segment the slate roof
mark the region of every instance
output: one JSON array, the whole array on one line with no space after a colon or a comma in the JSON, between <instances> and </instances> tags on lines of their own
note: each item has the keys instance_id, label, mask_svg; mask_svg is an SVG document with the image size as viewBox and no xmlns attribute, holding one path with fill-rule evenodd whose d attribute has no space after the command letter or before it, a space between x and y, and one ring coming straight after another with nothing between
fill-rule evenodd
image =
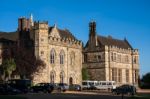
<instances>
[{"instance_id":1,"label":"slate roof","mask_svg":"<svg viewBox=\"0 0 150 99\"><path fill-rule=\"evenodd\" d=\"M18 38L17 31L15 32L0 32L0 38L8 39L9 40L16 41Z\"/></svg>"},{"instance_id":2,"label":"slate roof","mask_svg":"<svg viewBox=\"0 0 150 99\"><path fill-rule=\"evenodd\" d=\"M13 32L0 32L0 38L4 38L9 40L16 41L18 39L18 35L17 31ZM66 30L59 29L57 28L59 33L62 39L63 38L69 38L77 40L75 37L69 30L65 29ZM55 27L49 27L49 33L52 29L53 28Z\"/></svg>"},{"instance_id":3,"label":"slate roof","mask_svg":"<svg viewBox=\"0 0 150 99\"><path fill-rule=\"evenodd\" d=\"M3 38L0 38L0 42L5 43L9 42L13 42L14 41Z\"/></svg>"},{"instance_id":4,"label":"slate roof","mask_svg":"<svg viewBox=\"0 0 150 99\"><path fill-rule=\"evenodd\" d=\"M102 36L98 36L97 38L98 42L99 43L103 45L113 46L111 45L116 46L117 46L117 47L126 49L131 48L132 50L132 47L126 39L123 40L115 39L109 36L107 37Z\"/></svg>"},{"instance_id":5,"label":"slate roof","mask_svg":"<svg viewBox=\"0 0 150 99\"><path fill-rule=\"evenodd\" d=\"M69 38L77 40L73 34L67 29L63 30L58 28L57 29L61 38ZM51 30L55 27L49 27L49 32L50 34Z\"/></svg>"},{"instance_id":6,"label":"slate roof","mask_svg":"<svg viewBox=\"0 0 150 99\"><path fill-rule=\"evenodd\" d=\"M107 37L101 36L98 35L97 38L98 46L106 46L104 45L112 46L116 46L120 48L126 49L130 49L128 48L133 49L132 47L126 39L123 40L115 39L110 36ZM89 41L88 41L84 49L88 50L88 46L90 46L89 43Z\"/></svg>"}]
</instances>

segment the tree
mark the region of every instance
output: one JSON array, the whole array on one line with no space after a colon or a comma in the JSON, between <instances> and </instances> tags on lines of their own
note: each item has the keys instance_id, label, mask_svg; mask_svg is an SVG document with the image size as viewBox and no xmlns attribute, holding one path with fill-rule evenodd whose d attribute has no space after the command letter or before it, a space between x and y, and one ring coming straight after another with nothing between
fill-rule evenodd
<instances>
[{"instance_id":1,"label":"tree","mask_svg":"<svg viewBox=\"0 0 150 99\"><path fill-rule=\"evenodd\" d=\"M17 43L14 43L10 46L4 48L2 54L3 62L1 63L4 65L0 67L1 74L4 74L0 76L2 77L1 78L7 74L10 77L13 71L16 73L15 74L15 75L19 75L22 78L27 78L32 79L32 75L36 72L39 72L37 71L44 69L46 65L45 62L40 59L35 57L34 52L34 46L24 46L23 44L19 44L19 42L15 42ZM15 69L15 71L14 71L14 67ZM12 59L14 60L11 60ZM16 69L15 67L16 66ZM3 68L4 67L6 68Z\"/></svg>"},{"instance_id":2,"label":"tree","mask_svg":"<svg viewBox=\"0 0 150 99\"><path fill-rule=\"evenodd\" d=\"M36 71L37 72L42 69L45 68L46 65L45 62L40 59L35 57L34 52L35 51L31 48L28 48L15 46L13 48L13 54L17 67L17 71L21 78L28 78L32 79L32 73L33 75Z\"/></svg>"},{"instance_id":3,"label":"tree","mask_svg":"<svg viewBox=\"0 0 150 99\"><path fill-rule=\"evenodd\" d=\"M5 80L5 74L2 64L0 66L0 80L3 81Z\"/></svg>"},{"instance_id":4,"label":"tree","mask_svg":"<svg viewBox=\"0 0 150 99\"><path fill-rule=\"evenodd\" d=\"M141 86L142 88L146 88L150 89L150 72L148 73L147 73L142 77L141 82L142 82Z\"/></svg>"},{"instance_id":5,"label":"tree","mask_svg":"<svg viewBox=\"0 0 150 99\"><path fill-rule=\"evenodd\" d=\"M16 65L14 59L7 59L5 60L4 60L1 66L2 72L4 76L4 78L5 80L7 76L9 80L11 77L12 72L16 70Z\"/></svg>"},{"instance_id":6,"label":"tree","mask_svg":"<svg viewBox=\"0 0 150 99\"><path fill-rule=\"evenodd\" d=\"M16 70L16 64L14 60L14 59L11 54L11 49L9 48L13 46L11 45L7 46L3 46L2 49L2 54L1 52L2 60L3 60L1 66L0 65L0 70L1 80L4 80L2 81L6 80L6 78L10 79L11 77L12 72Z\"/></svg>"},{"instance_id":7,"label":"tree","mask_svg":"<svg viewBox=\"0 0 150 99\"><path fill-rule=\"evenodd\" d=\"M89 78L88 72L86 68L82 68L82 79L84 80L88 80Z\"/></svg>"}]
</instances>

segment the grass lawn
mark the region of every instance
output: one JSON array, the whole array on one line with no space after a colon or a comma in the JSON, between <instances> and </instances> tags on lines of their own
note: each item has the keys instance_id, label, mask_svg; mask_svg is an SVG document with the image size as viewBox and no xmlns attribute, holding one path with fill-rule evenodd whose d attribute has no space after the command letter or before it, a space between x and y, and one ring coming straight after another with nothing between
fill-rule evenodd
<instances>
[{"instance_id":1,"label":"grass lawn","mask_svg":"<svg viewBox=\"0 0 150 99\"><path fill-rule=\"evenodd\" d=\"M138 96L130 97L127 99L150 99L150 95L146 95L142 96Z\"/></svg>"},{"instance_id":2,"label":"grass lawn","mask_svg":"<svg viewBox=\"0 0 150 99\"><path fill-rule=\"evenodd\" d=\"M28 99L25 97L21 96L9 95L0 95L0 99Z\"/></svg>"}]
</instances>

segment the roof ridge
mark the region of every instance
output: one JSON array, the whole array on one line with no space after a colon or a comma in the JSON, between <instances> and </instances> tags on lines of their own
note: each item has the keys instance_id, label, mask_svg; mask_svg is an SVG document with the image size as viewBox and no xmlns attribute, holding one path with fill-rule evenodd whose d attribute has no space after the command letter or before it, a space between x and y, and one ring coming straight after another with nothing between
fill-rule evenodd
<instances>
[{"instance_id":1,"label":"roof ridge","mask_svg":"<svg viewBox=\"0 0 150 99\"><path fill-rule=\"evenodd\" d=\"M101 43L103 45L111 45L118 46L118 47L127 49L130 48L132 49L132 45L131 47L129 43L128 45L128 41L127 43L126 41L114 38L110 38L105 36L96 35L98 36L99 45Z\"/></svg>"},{"instance_id":2,"label":"roof ridge","mask_svg":"<svg viewBox=\"0 0 150 99\"><path fill-rule=\"evenodd\" d=\"M115 40L119 41L123 41L124 43L124 40L120 39L114 38L111 36L113 38L110 38L106 36L97 35L100 37L104 37L103 38Z\"/></svg>"}]
</instances>

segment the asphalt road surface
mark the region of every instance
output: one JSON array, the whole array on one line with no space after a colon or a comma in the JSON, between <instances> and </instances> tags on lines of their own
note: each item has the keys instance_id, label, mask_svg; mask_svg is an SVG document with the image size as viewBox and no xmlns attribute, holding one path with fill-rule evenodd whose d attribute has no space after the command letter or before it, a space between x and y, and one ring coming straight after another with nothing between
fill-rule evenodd
<instances>
[{"instance_id":1,"label":"asphalt road surface","mask_svg":"<svg viewBox=\"0 0 150 99\"><path fill-rule=\"evenodd\" d=\"M120 96L104 95L94 95L80 94L67 94L59 93L47 94L40 93L36 94L30 94L22 95L28 98L26 99L122 99L122 97ZM127 99L125 96L123 99Z\"/></svg>"}]
</instances>

